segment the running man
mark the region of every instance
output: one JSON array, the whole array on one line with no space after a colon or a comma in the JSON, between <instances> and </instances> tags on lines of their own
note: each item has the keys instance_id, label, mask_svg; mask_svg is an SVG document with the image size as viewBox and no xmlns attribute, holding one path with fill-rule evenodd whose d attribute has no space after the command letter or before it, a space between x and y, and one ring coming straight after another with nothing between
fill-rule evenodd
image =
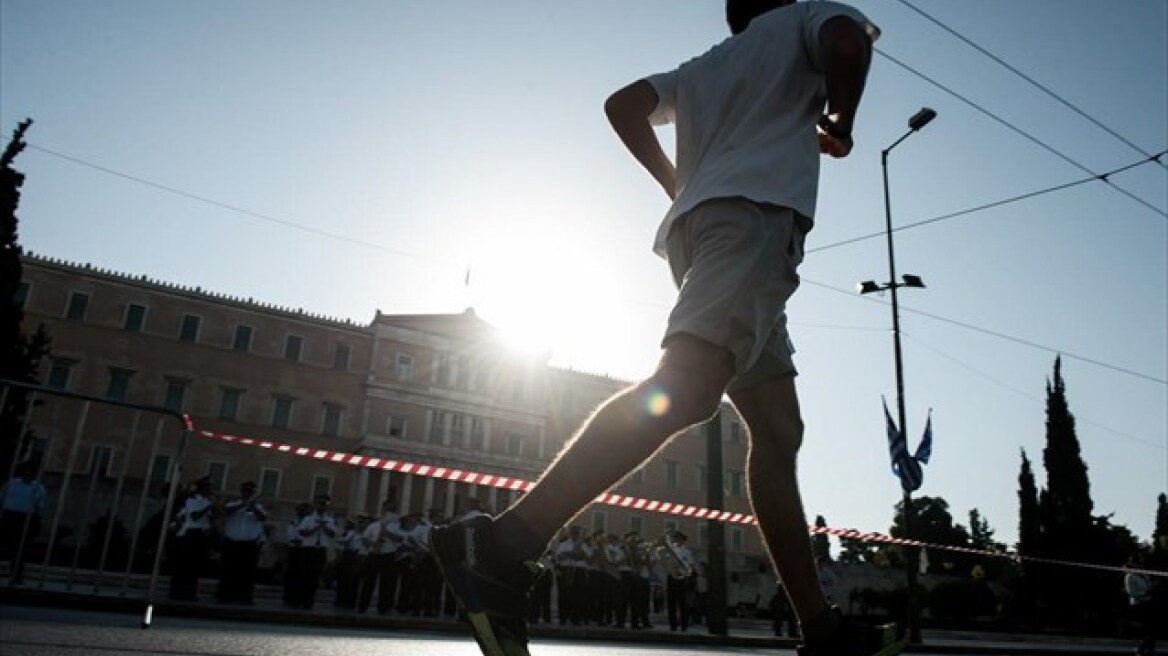
<instances>
[{"instance_id":1,"label":"running man","mask_svg":"<svg viewBox=\"0 0 1168 656\"><path fill-rule=\"evenodd\" d=\"M654 251L666 258L680 291L662 341L663 353L655 374L606 401L583 425L532 490L497 517L481 516L437 528L432 535L438 564L467 614L480 649L488 656L527 655L526 599L539 557L558 530L590 502L649 458L675 433L712 417L726 392L749 428L748 484L752 505L768 550L802 626L804 655L896 654L901 649L893 627L854 626L826 601L821 591L796 477L796 458L803 432L784 307L800 281L796 273L815 209L821 154L845 158L852 149L852 130L878 30L856 9L830 1L727 0L726 17L732 36L674 70L633 82L608 98L604 109L616 134L672 201L655 239ZM674 123L677 137L676 168L663 151L652 126Z\"/></svg>"}]
</instances>

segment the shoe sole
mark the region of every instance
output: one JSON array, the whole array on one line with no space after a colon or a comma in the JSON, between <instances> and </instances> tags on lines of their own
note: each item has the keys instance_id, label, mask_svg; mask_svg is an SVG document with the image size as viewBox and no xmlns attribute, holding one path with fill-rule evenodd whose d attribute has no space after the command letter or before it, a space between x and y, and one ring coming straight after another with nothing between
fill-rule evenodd
<instances>
[{"instance_id":1,"label":"shoe sole","mask_svg":"<svg viewBox=\"0 0 1168 656\"><path fill-rule=\"evenodd\" d=\"M897 636L898 628L896 624L887 624L880 627L884 632L884 638L881 642L892 641L884 645L878 650L869 656L895 656L901 653L907 647L908 641L907 636L898 640Z\"/></svg>"},{"instance_id":2,"label":"shoe sole","mask_svg":"<svg viewBox=\"0 0 1168 656\"><path fill-rule=\"evenodd\" d=\"M530 656L526 646L496 633L487 613L469 611L464 600L458 593L451 577L439 555L443 550L441 531L434 531L431 535L432 548L431 554L448 590L454 598L459 609L466 614L475 640L484 656Z\"/></svg>"}]
</instances>

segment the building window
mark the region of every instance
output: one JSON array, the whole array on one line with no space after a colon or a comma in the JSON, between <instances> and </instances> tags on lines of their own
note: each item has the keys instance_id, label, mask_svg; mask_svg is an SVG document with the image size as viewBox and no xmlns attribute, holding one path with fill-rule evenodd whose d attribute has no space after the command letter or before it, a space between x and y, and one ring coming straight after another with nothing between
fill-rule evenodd
<instances>
[{"instance_id":1,"label":"building window","mask_svg":"<svg viewBox=\"0 0 1168 656\"><path fill-rule=\"evenodd\" d=\"M413 376L414 360L412 356L405 354L398 354L396 358L395 374L397 379L405 381L411 380Z\"/></svg>"},{"instance_id":2,"label":"building window","mask_svg":"<svg viewBox=\"0 0 1168 656\"><path fill-rule=\"evenodd\" d=\"M219 419L232 421L236 420L238 413L243 390L234 388L224 387L221 390L218 414Z\"/></svg>"},{"instance_id":3,"label":"building window","mask_svg":"<svg viewBox=\"0 0 1168 656\"><path fill-rule=\"evenodd\" d=\"M296 335L287 335L286 338L283 357L287 360L298 362L300 361L303 344L303 338Z\"/></svg>"},{"instance_id":4,"label":"building window","mask_svg":"<svg viewBox=\"0 0 1168 656\"><path fill-rule=\"evenodd\" d=\"M21 282L18 286L15 294L13 298L14 305L19 308L25 308L27 304L30 293L30 283L26 282Z\"/></svg>"},{"instance_id":5,"label":"building window","mask_svg":"<svg viewBox=\"0 0 1168 656\"><path fill-rule=\"evenodd\" d=\"M678 481L679 461L667 459L664 461L666 477L666 485L668 489L677 489L678 485Z\"/></svg>"},{"instance_id":6,"label":"building window","mask_svg":"<svg viewBox=\"0 0 1168 656\"><path fill-rule=\"evenodd\" d=\"M207 463L205 475L210 479L212 489L220 491L224 489L226 479L227 467L226 463L220 462L212 461Z\"/></svg>"},{"instance_id":7,"label":"building window","mask_svg":"<svg viewBox=\"0 0 1168 656\"><path fill-rule=\"evenodd\" d=\"M109 370L109 377L105 397L111 401L123 402L127 400L129 383L131 377L134 372L132 370L110 367Z\"/></svg>"},{"instance_id":8,"label":"building window","mask_svg":"<svg viewBox=\"0 0 1168 656\"><path fill-rule=\"evenodd\" d=\"M429 442L435 444L441 444L445 442L446 427L448 414L441 411L432 411L432 420L429 433Z\"/></svg>"},{"instance_id":9,"label":"building window","mask_svg":"<svg viewBox=\"0 0 1168 656\"><path fill-rule=\"evenodd\" d=\"M742 440L742 427L740 423L736 421L731 421L729 425L729 439L731 443L740 443Z\"/></svg>"},{"instance_id":10,"label":"building window","mask_svg":"<svg viewBox=\"0 0 1168 656\"><path fill-rule=\"evenodd\" d=\"M449 353L438 353L435 357L435 362L434 373L432 381L436 386L445 387L450 386L451 380L451 359Z\"/></svg>"},{"instance_id":11,"label":"building window","mask_svg":"<svg viewBox=\"0 0 1168 656\"><path fill-rule=\"evenodd\" d=\"M708 522L701 522L698 527L697 546L705 546L709 545L709 526Z\"/></svg>"},{"instance_id":12,"label":"building window","mask_svg":"<svg viewBox=\"0 0 1168 656\"><path fill-rule=\"evenodd\" d=\"M162 483L166 481L170 473L171 456L164 454L156 454L151 464L149 475L149 482L154 483Z\"/></svg>"},{"instance_id":13,"label":"building window","mask_svg":"<svg viewBox=\"0 0 1168 656\"><path fill-rule=\"evenodd\" d=\"M351 353L351 349L349 345L338 342L335 346L333 362L333 368L342 371L346 371L349 369Z\"/></svg>"},{"instance_id":14,"label":"building window","mask_svg":"<svg viewBox=\"0 0 1168 656\"><path fill-rule=\"evenodd\" d=\"M253 327L245 325L237 325L235 329L233 340L232 349L239 352L249 352L251 347Z\"/></svg>"},{"instance_id":15,"label":"building window","mask_svg":"<svg viewBox=\"0 0 1168 656\"><path fill-rule=\"evenodd\" d=\"M322 411L322 427L321 431L324 435L335 437L340 435L343 411L341 406L333 403L324 403Z\"/></svg>"},{"instance_id":16,"label":"building window","mask_svg":"<svg viewBox=\"0 0 1168 656\"><path fill-rule=\"evenodd\" d=\"M744 530L740 527L730 527L730 549L736 551L742 551L744 548Z\"/></svg>"},{"instance_id":17,"label":"building window","mask_svg":"<svg viewBox=\"0 0 1168 656\"><path fill-rule=\"evenodd\" d=\"M129 304L126 311L124 325L124 330L135 333L139 333L143 331L147 310L146 306L138 304Z\"/></svg>"},{"instance_id":18,"label":"building window","mask_svg":"<svg viewBox=\"0 0 1168 656\"><path fill-rule=\"evenodd\" d=\"M485 445L485 422L483 418L479 417L471 417L471 424L469 439L466 447L471 450L482 450Z\"/></svg>"},{"instance_id":19,"label":"building window","mask_svg":"<svg viewBox=\"0 0 1168 656\"><path fill-rule=\"evenodd\" d=\"M664 522L664 533L671 535L679 531L679 524L677 520L671 519L665 519Z\"/></svg>"},{"instance_id":20,"label":"building window","mask_svg":"<svg viewBox=\"0 0 1168 656\"><path fill-rule=\"evenodd\" d=\"M729 473L729 491L732 496L743 497L745 496L744 472L731 470Z\"/></svg>"},{"instance_id":21,"label":"building window","mask_svg":"<svg viewBox=\"0 0 1168 656\"><path fill-rule=\"evenodd\" d=\"M593 510L591 516L592 533L601 532L607 532L606 523L606 512L599 510Z\"/></svg>"},{"instance_id":22,"label":"building window","mask_svg":"<svg viewBox=\"0 0 1168 656\"><path fill-rule=\"evenodd\" d=\"M641 534L643 530L643 521L642 517L633 515L628 517L628 532Z\"/></svg>"},{"instance_id":23,"label":"building window","mask_svg":"<svg viewBox=\"0 0 1168 656\"><path fill-rule=\"evenodd\" d=\"M278 498L281 479L281 470L277 469L263 468L260 473L260 478L258 488L258 495L272 499Z\"/></svg>"},{"instance_id":24,"label":"building window","mask_svg":"<svg viewBox=\"0 0 1168 656\"><path fill-rule=\"evenodd\" d=\"M635 470L634 470L630 478L631 482L639 484L643 484L645 481L645 473L643 467L639 467Z\"/></svg>"},{"instance_id":25,"label":"building window","mask_svg":"<svg viewBox=\"0 0 1168 656\"><path fill-rule=\"evenodd\" d=\"M312 499L315 499L320 496L325 495L329 495L331 498L332 486L332 477L327 475L316 475L313 477L312 492Z\"/></svg>"},{"instance_id":26,"label":"building window","mask_svg":"<svg viewBox=\"0 0 1168 656\"><path fill-rule=\"evenodd\" d=\"M524 438L519 435L510 433L506 435L505 446L505 451L506 455L518 458L522 456Z\"/></svg>"},{"instance_id":27,"label":"building window","mask_svg":"<svg viewBox=\"0 0 1168 656\"><path fill-rule=\"evenodd\" d=\"M69 389L72 374L76 361L58 358L51 358L50 363L46 386L52 389L65 391Z\"/></svg>"},{"instance_id":28,"label":"building window","mask_svg":"<svg viewBox=\"0 0 1168 656\"><path fill-rule=\"evenodd\" d=\"M66 319L82 321L85 319L90 299L90 294L75 291L70 293L66 313Z\"/></svg>"},{"instance_id":29,"label":"building window","mask_svg":"<svg viewBox=\"0 0 1168 656\"><path fill-rule=\"evenodd\" d=\"M163 406L167 409L173 411L180 412L185 408L186 393L189 381L177 378L167 378Z\"/></svg>"},{"instance_id":30,"label":"building window","mask_svg":"<svg viewBox=\"0 0 1168 656\"><path fill-rule=\"evenodd\" d=\"M706 484L707 476L707 468L703 465L696 465L696 474L695 478L696 482L696 489L701 490L706 490L707 488Z\"/></svg>"},{"instance_id":31,"label":"building window","mask_svg":"<svg viewBox=\"0 0 1168 656\"><path fill-rule=\"evenodd\" d=\"M452 417L449 444L462 448L465 444L466 426L464 415L454 414Z\"/></svg>"},{"instance_id":32,"label":"building window","mask_svg":"<svg viewBox=\"0 0 1168 656\"><path fill-rule=\"evenodd\" d=\"M398 416L391 416L388 421L387 434L392 437L405 439L407 434L408 421L406 418Z\"/></svg>"},{"instance_id":33,"label":"building window","mask_svg":"<svg viewBox=\"0 0 1168 656\"><path fill-rule=\"evenodd\" d=\"M285 429L289 426L292 413L294 400L289 397L277 396L273 398L271 418L271 426L276 428Z\"/></svg>"},{"instance_id":34,"label":"building window","mask_svg":"<svg viewBox=\"0 0 1168 656\"><path fill-rule=\"evenodd\" d=\"M456 388L461 391L470 391L473 379L474 381L472 359L464 356L459 358L457 372L457 377Z\"/></svg>"},{"instance_id":35,"label":"building window","mask_svg":"<svg viewBox=\"0 0 1168 656\"><path fill-rule=\"evenodd\" d=\"M184 314L180 324L179 340L185 342L196 343L198 339L198 335L201 324L201 317L191 314Z\"/></svg>"},{"instance_id":36,"label":"building window","mask_svg":"<svg viewBox=\"0 0 1168 656\"><path fill-rule=\"evenodd\" d=\"M112 470L114 453L113 447L104 445L94 445L92 448L87 474L91 476L104 477L114 477Z\"/></svg>"}]
</instances>

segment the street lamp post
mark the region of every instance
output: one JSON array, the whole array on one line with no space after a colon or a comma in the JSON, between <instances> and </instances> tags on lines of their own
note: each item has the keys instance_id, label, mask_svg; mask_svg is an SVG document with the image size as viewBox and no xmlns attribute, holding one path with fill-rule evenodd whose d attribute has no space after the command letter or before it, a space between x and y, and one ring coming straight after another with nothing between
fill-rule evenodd
<instances>
[{"instance_id":1,"label":"street lamp post","mask_svg":"<svg viewBox=\"0 0 1168 656\"><path fill-rule=\"evenodd\" d=\"M924 127L936 117L936 112L929 108L922 108L908 120L909 131L881 152L889 273L889 282L882 285L869 281L860 282L859 289L861 294L888 290L891 296L898 418L900 430L907 437L904 381L898 298L898 288L903 287L924 288L924 283L918 275L905 274L899 282L896 273L888 173L888 156L893 149L910 136ZM908 628L910 641L917 644L921 641L916 590L917 566L917 550L906 546L906 582L908 590ZM903 496L905 538L911 539L911 492L905 489Z\"/></svg>"}]
</instances>

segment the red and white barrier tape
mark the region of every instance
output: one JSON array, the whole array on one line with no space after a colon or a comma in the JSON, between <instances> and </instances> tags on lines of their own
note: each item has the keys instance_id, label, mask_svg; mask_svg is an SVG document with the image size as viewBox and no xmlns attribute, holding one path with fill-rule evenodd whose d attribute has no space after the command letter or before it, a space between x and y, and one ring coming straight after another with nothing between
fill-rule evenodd
<instances>
[{"instance_id":1,"label":"red and white barrier tape","mask_svg":"<svg viewBox=\"0 0 1168 656\"><path fill-rule=\"evenodd\" d=\"M187 429L203 437L227 443L256 447L332 463L409 474L437 479L527 492L533 486L533 482L520 479L330 450L295 446L270 440L250 438L198 429L189 415L185 415ZM811 533L831 535L845 539L947 551L977 555L1118 572L1137 572L1152 576L1168 577L1168 571L1136 569L1019 555L1012 553L936 544L895 537L876 532L862 532L852 529L810 526ZM594 502L630 509L745 525L757 524L754 515L620 495L604 491Z\"/></svg>"}]
</instances>

